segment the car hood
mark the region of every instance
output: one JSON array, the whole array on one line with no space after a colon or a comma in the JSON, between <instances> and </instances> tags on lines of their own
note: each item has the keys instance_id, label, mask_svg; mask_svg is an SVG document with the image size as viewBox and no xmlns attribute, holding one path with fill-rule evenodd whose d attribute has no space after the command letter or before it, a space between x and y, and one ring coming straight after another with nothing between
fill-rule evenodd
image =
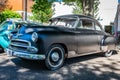
<instances>
[{"instance_id":1,"label":"car hood","mask_svg":"<svg viewBox=\"0 0 120 80\"><path fill-rule=\"evenodd\" d=\"M2 28L0 28L0 33L4 31L4 29Z\"/></svg>"},{"instance_id":2,"label":"car hood","mask_svg":"<svg viewBox=\"0 0 120 80\"><path fill-rule=\"evenodd\" d=\"M53 26L48 26L43 25L39 26L24 26L20 28L19 33L23 34L26 33L38 32L43 31L60 31L60 29L64 30L63 27Z\"/></svg>"},{"instance_id":3,"label":"car hood","mask_svg":"<svg viewBox=\"0 0 120 80\"><path fill-rule=\"evenodd\" d=\"M0 28L0 35L2 35L6 34L6 31L8 34L8 31L2 28Z\"/></svg>"}]
</instances>

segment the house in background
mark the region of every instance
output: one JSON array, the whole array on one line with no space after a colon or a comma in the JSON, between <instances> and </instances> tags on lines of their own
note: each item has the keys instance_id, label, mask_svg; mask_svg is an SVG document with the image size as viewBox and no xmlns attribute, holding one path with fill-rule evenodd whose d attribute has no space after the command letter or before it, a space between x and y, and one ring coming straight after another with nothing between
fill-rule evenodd
<instances>
[{"instance_id":1,"label":"house in background","mask_svg":"<svg viewBox=\"0 0 120 80\"><path fill-rule=\"evenodd\" d=\"M12 8L12 10L17 12L20 13L22 16L25 16L25 9L26 9L27 12L27 16L31 16L32 15L31 8L34 3L33 0L8 0L9 1L9 5ZM25 8L25 5L28 6ZM25 1L27 1L27 3ZM27 4L27 5L26 4Z\"/></svg>"}]
</instances>

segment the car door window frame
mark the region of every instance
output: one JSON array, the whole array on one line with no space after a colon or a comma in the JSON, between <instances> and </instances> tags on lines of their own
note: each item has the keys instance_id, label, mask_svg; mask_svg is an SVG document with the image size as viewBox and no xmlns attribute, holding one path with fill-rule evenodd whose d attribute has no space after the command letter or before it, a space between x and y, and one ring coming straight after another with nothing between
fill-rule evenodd
<instances>
[{"instance_id":1,"label":"car door window frame","mask_svg":"<svg viewBox=\"0 0 120 80\"><path fill-rule=\"evenodd\" d=\"M105 34L106 33L102 27L102 25L100 25L96 20L94 26L95 24L98 25L101 30L97 30L96 27L95 25L95 31L98 33Z\"/></svg>"},{"instance_id":2,"label":"car door window frame","mask_svg":"<svg viewBox=\"0 0 120 80\"><path fill-rule=\"evenodd\" d=\"M95 25L95 30L97 31L103 31L102 26L101 28L101 24L100 26L99 24L95 22L94 25ZM97 29L96 27L98 27L101 29L99 30ZM97 25L98 26L96 26L96 25Z\"/></svg>"},{"instance_id":3,"label":"car door window frame","mask_svg":"<svg viewBox=\"0 0 120 80\"><path fill-rule=\"evenodd\" d=\"M91 19L87 18L80 18L79 23L81 25L76 27L80 29L81 29L94 30L95 30L95 24L94 26L95 22L95 21ZM84 28L83 25L83 20L88 20L92 22L93 29L91 28L92 29Z\"/></svg>"}]
</instances>

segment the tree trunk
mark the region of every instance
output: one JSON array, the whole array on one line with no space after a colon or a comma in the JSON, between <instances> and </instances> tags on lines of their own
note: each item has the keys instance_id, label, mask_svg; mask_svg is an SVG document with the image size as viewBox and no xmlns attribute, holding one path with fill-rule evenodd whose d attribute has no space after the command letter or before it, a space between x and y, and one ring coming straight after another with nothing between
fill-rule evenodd
<instances>
[{"instance_id":1,"label":"tree trunk","mask_svg":"<svg viewBox=\"0 0 120 80\"><path fill-rule=\"evenodd\" d=\"M87 15L94 16L94 0L89 0L89 5L88 3L89 7L89 14Z\"/></svg>"},{"instance_id":2,"label":"tree trunk","mask_svg":"<svg viewBox=\"0 0 120 80\"><path fill-rule=\"evenodd\" d=\"M94 0L81 0L82 4L83 14L85 15L94 16Z\"/></svg>"}]
</instances>

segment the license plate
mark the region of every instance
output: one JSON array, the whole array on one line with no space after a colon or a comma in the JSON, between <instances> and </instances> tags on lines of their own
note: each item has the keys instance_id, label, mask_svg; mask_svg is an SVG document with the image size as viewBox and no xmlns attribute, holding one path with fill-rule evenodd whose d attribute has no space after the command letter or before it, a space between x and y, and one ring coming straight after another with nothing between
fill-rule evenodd
<instances>
[{"instance_id":1,"label":"license plate","mask_svg":"<svg viewBox=\"0 0 120 80\"><path fill-rule=\"evenodd\" d=\"M13 56L13 54L12 50L7 50L7 53L9 56Z\"/></svg>"}]
</instances>

